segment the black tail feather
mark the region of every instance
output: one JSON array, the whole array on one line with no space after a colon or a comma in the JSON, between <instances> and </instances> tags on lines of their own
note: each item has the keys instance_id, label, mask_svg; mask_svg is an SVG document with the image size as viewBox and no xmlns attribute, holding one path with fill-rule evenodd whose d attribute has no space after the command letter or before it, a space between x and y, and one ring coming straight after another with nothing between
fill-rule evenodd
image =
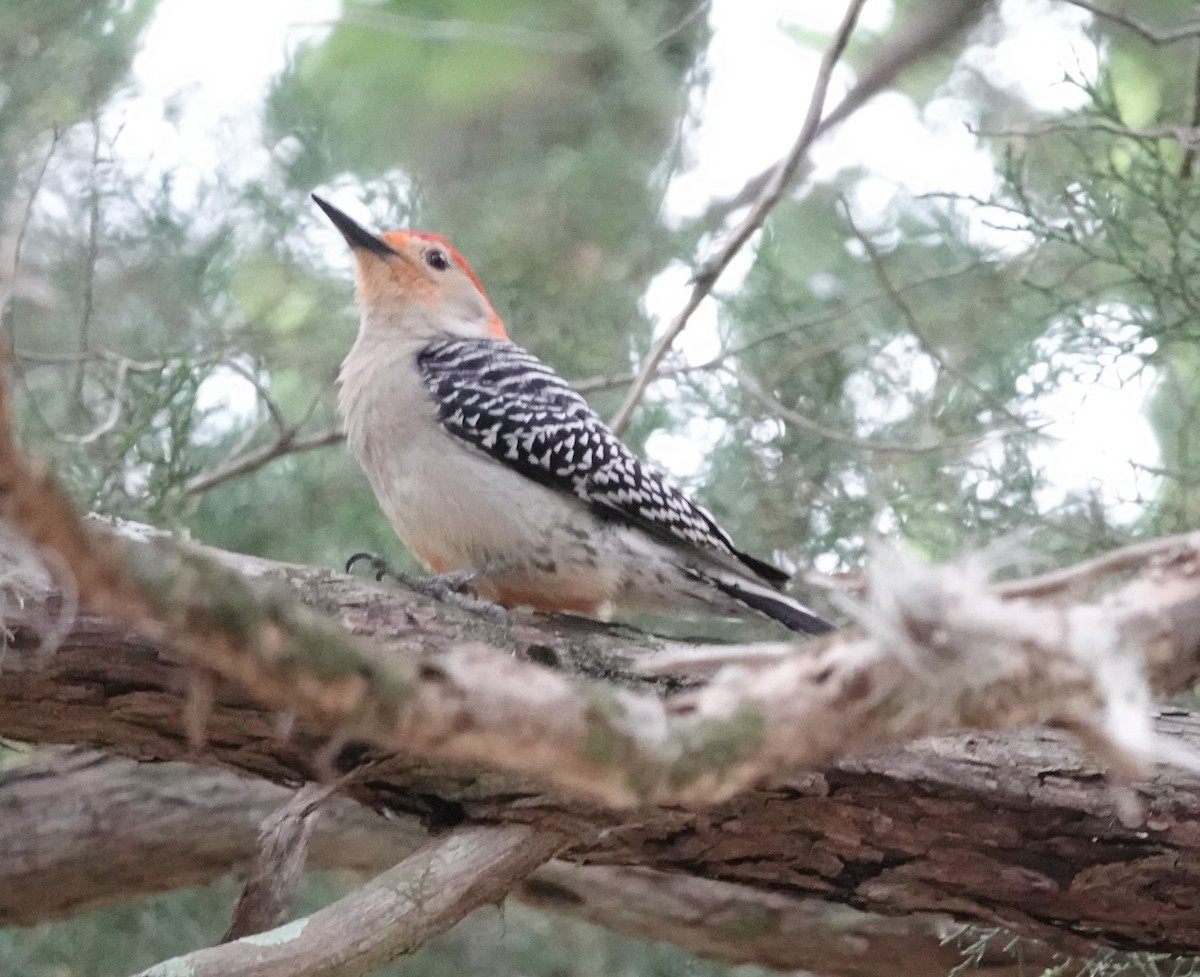
<instances>
[{"instance_id":1,"label":"black tail feather","mask_svg":"<svg viewBox=\"0 0 1200 977\"><path fill-rule=\"evenodd\" d=\"M791 575L770 563L738 550L733 550L734 556L748 568L774 587L781 587L789 581Z\"/></svg>"},{"instance_id":2,"label":"black tail feather","mask_svg":"<svg viewBox=\"0 0 1200 977\"><path fill-rule=\"evenodd\" d=\"M836 630L835 626L797 602L782 594L774 594L750 585L743 585L738 582L713 576L709 578L712 584L723 593L779 622L791 630L808 635L820 635Z\"/></svg>"}]
</instances>

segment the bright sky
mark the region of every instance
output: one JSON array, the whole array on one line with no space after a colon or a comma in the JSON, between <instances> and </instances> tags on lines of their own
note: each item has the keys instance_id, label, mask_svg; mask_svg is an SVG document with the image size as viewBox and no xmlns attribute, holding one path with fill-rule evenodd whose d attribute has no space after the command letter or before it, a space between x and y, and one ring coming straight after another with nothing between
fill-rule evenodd
<instances>
[{"instance_id":1,"label":"bright sky","mask_svg":"<svg viewBox=\"0 0 1200 977\"><path fill-rule=\"evenodd\" d=\"M204 175L219 165L244 178L262 174L269 162L258 135L261 94L299 43L320 36L340 13L340 0L163 0L133 68L140 93L121 108L121 152L141 161L147 173L172 170L181 204L191 199ZM786 151L799 126L820 54L789 37L787 27L831 31L842 16L843 4L793 0L712 0L710 20L715 33L709 56L712 79L699 108L700 128L688 135L695 166L675 179L667 196L667 214L682 217L700 212L709 200L728 195ZM830 176L843 167L866 165L871 172L851 202L868 229L901 193L952 192L987 195L994 179L990 156L969 132L970 106L949 97L934 100L922 114L901 95L883 95L814 149L815 180ZM1096 485L1108 502L1117 503L1153 488L1142 475L1139 487L1130 459L1152 466L1160 462L1156 442L1141 410L1155 378L1131 357L1128 361L1100 365L1088 383L1071 384L1039 406L1057 421L1048 432L1059 440L1042 450L1039 459L1062 491ZM1064 74L1095 70L1095 54L1082 31L1088 15L1078 8L1048 0L1005 0L1001 8L1009 36L992 51L975 50L968 66L1041 108L1071 109L1079 93L1061 82ZM720 435L720 424L697 421L681 433L656 435L647 447L657 460L683 479L702 470L708 446ZM673 266L652 283L645 300L647 310L664 323L679 308L685 295L687 268ZM716 352L716 309L708 302L695 316L680 347L687 359L701 362ZM210 397L237 412L254 403L249 386L231 379L212 389ZM859 23L863 31L887 30L892 0L870 0ZM721 291L735 290L753 255L748 249L718 284ZM982 240L1000 249L1011 247L1012 235L990 230L979 220L976 231ZM853 80L848 69L840 68L830 94L835 100ZM218 146L239 146L239 159L217 158ZM762 98L762 92L792 92L794 99ZM342 194L338 201L354 213L354 200ZM779 104L791 106L791 117L781 117ZM223 52L218 66L211 62L214 49ZM210 139L218 131L238 139Z\"/></svg>"}]
</instances>

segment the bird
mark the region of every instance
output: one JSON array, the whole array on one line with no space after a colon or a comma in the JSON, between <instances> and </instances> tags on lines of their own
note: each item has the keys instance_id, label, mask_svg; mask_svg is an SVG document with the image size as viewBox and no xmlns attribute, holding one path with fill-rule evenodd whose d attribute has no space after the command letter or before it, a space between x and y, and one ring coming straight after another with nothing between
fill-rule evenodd
<instances>
[{"instance_id":1,"label":"bird","mask_svg":"<svg viewBox=\"0 0 1200 977\"><path fill-rule=\"evenodd\" d=\"M739 550L711 513L693 501L660 470L633 453L565 379L511 339L474 271L445 237L410 229L374 234L315 193L312 197L347 243L354 259L359 330L339 373L338 402L348 442L392 527L421 563L438 576L463 575L476 599L496 605L609 620L615 612L647 611L690 616L746 617L756 611L797 632L814 635L833 630L829 622L781 590L790 576L773 565Z\"/></svg>"}]
</instances>

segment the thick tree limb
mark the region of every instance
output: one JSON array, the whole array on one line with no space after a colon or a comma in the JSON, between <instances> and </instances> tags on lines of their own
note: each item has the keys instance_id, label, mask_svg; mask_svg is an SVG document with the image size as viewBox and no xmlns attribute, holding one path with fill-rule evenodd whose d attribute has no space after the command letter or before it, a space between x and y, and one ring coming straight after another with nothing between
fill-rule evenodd
<instances>
[{"instance_id":1,"label":"thick tree limb","mask_svg":"<svg viewBox=\"0 0 1200 977\"><path fill-rule=\"evenodd\" d=\"M523 826L463 827L434 840L359 889L314 914L269 931L165 961L142 973L139 977L161 977L165 974L185 974L189 977L355 977L369 973L445 931L476 908L501 899L565 843L564 837Z\"/></svg>"},{"instance_id":2,"label":"thick tree limb","mask_svg":"<svg viewBox=\"0 0 1200 977\"><path fill-rule=\"evenodd\" d=\"M119 758L77 753L51 756L0 773L0 926L47 921L98 902L116 902L208 881L255 860L254 824L277 818L294 793L284 788L216 769L140 764ZM814 899L800 899L747 886L642 868L578 866L555 860L537 871L513 894L526 903L638 936L668 941L710 958L841 977L875 974L880 959L892 960L894 977L942 977L962 960L953 935L964 928L944 915L876 916ZM426 839L414 818L383 818L344 798L333 797L324 803L311 840L310 868L352 868L377 874L394 864ZM996 952L977 966L988 977L1017 977L1012 954ZM1027 966L1052 966L1056 957L1040 945L1026 940L1020 956Z\"/></svg>"},{"instance_id":3,"label":"thick tree limb","mask_svg":"<svg viewBox=\"0 0 1200 977\"><path fill-rule=\"evenodd\" d=\"M192 660L239 684L269 706L296 711L335 738L355 737L432 762L470 763L521 773L609 804L706 803L722 800L762 779L804 766L819 766L852 752L964 728L995 729L1051 721L1076 729L1125 774L1170 750L1145 724L1148 701L1138 673L1145 657L1160 688L1183 688L1200 670L1200 586L1195 545L1100 602L1063 607L1001 600L980 579L960 570L940 572L897 565L875 582L875 605L866 613L878 637L842 634L760 668L721 671L707 685L667 700L594 682L586 685L530 662L514 661L503 645L460 641L433 654L398 655L349 637L341 629L296 606L284 593L253 587L209 554L162 538L121 543L138 581L100 595L109 607L128 601L169 632ZM97 592L94 580L80 583L81 597ZM421 642L421 629L413 628L406 639Z\"/></svg>"},{"instance_id":4,"label":"thick tree limb","mask_svg":"<svg viewBox=\"0 0 1200 977\"><path fill-rule=\"evenodd\" d=\"M202 884L252 861L261 825L288 801L292 790L217 768L141 763L91 752L56 753L0 772L0 926L29 925L141 896ZM399 815L385 818L345 798L332 798L324 807L310 847L310 867L381 871L426 842L427 834L416 818Z\"/></svg>"},{"instance_id":5,"label":"thick tree limb","mask_svg":"<svg viewBox=\"0 0 1200 977\"><path fill-rule=\"evenodd\" d=\"M843 977L877 977L883 971L891 977L944 977L965 962L959 939L970 939L964 927L943 916L919 915L896 918L876 916L814 899L798 900L772 893L681 874L668 874L649 869L581 866L552 861L514 892L523 902L566 913L627 933L683 946L702 956L733 964L752 963L777 969ZM987 977L1022 977L1064 961L1043 945L1026 940L1019 956L1004 949L1012 940L1011 934L999 933L988 938L969 970Z\"/></svg>"},{"instance_id":6,"label":"thick tree limb","mask_svg":"<svg viewBox=\"0 0 1200 977\"><path fill-rule=\"evenodd\" d=\"M1147 663L1162 689L1181 688L1200 672L1200 554L1194 544L1176 558L1169 581L1140 577L1102 603L1063 608L1001 599L978 573L927 570L894 562L876 574L862 615L871 633L831 637L757 669L723 670L702 687L668 701L594 682L584 685L481 643L403 657L353 638L281 592L253 586L211 554L164 539L124 538L80 522L61 486L22 454L13 441L6 385L0 380L0 516L64 567L83 601L250 692L261 703L301 715L333 737L354 737L433 762L469 763L526 774L611 805L714 802L798 767L823 765L852 752L956 729L997 729L1050 721L1075 729L1124 776L1140 772L1148 761L1166 758L1195 764L1195 759L1154 736L1148 722ZM192 742L201 742L213 683L196 675L186 715ZM859 8L852 3L842 28L843 45ZM814 133L821 106L816 99L811 121Z\"/></svg>"},{"instance_id":7,"label":"thick tree limb","mask_svg":"<svg viewBox=\"0 0 1200 977\"><path fill-rule=\"evenodd\" d=\"M1114 817L1113 796L1096 769L1060 734L1035 730L995 736L941 739L837 766L819 775L795 775L703 811L664 807L609 813L586 802L547 794L526 777L449 765L417 766L399 757L351 777L346 792L376 808L421 816L429 825L450 825L463 821L522 822L578 835L566 858L614 864L637 864L771 890L794 897L815 896L885 913L948 912L960 918L995 922L1082 953L1096 940L1122 946L1180 952L1200 950L1200 929L1189 894L1200 885L1199 791L1193 777L1160 778L1137 787L1149 819L1128 827ZM190 747L183 719L188 670L169 649L93 615L84 615L50 659L35 653L36 636L18 620L0 677L0 734L28 740L91 742L142 757L202 759L290 783L313 779L324 768L349 769L362 755L361 745L319 756L325 741L312 725L298 720L290 736L281 736L279 718L227 685L216 687L202 749ZM389 592L338 574L227 555L247 576L275 575L313 603L335 612L349 631L389 640L399 657L425 647L433 663L452 655L464 640L488 640L516 666L555 662L560 670L601 674L626 688L650 681L627 667L632 654L649 650L632 633L568 619L545 621L515 617L507 630L401 590ZM1104 607L1117 621L1149 618L1160 685L1177 686L1193 666L1179 644L1200 619L1189 618L1192 550L1177 539ZM1191 750L1200 747L1200 733L1190 716L1169 716L1157 722L1158 735ZM1062 618L1074 618L1083 605L1057 609ZM1002 608L1014 623L1026 604ZM248 846L257 832L257 821L245 828ZM36 623L39 608L28 603L24 612Z\"/></svg>"}]
</instances>

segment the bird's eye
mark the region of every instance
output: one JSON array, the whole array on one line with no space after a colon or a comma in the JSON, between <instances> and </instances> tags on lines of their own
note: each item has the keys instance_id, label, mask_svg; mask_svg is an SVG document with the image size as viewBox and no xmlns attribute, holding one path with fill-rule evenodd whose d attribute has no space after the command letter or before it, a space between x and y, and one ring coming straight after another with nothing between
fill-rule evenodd
<instances>
[{"instance_id":1,"label":"bird's eye","mask_svg":"<svg viewBox=\"0 0 1200 977\"><path fill-rule=\"evenodd\" d=\"M444 271L448 269L450 262L445 252L437 248L433 248L426 252L425 257L426 263L435 270Z\"/></svg>"}]
</instances>

